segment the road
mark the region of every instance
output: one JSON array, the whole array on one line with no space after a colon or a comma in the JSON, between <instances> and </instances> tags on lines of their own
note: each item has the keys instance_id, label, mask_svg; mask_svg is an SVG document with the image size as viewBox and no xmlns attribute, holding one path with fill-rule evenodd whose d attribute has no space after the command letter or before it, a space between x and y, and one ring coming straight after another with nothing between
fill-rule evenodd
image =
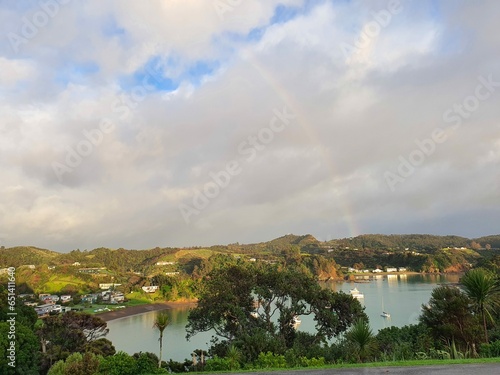
<instances>
[{"instance_id":1,"label":"road","mask_svg":"<svg viewBox=\"0 0 500 375\"><path fill-rule=\"evenodd\" d=\"M265 372L239 373L235 375L322 375L411 375L425 375L429 374L446 375L500 375L500 361L499 363L477 364L469 364L422 366L408 367L387 367L365 368L338 369L302 370L275 371L271 372Z\"/></svg>"}]
</instances>

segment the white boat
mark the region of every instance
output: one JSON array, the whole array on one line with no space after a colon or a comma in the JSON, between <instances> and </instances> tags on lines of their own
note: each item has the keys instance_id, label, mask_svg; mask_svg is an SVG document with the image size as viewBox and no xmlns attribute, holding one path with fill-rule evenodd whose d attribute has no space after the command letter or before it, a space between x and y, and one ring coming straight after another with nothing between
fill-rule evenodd
<instances>
[{"instance_id":1,"label":"white boat","mask_svg":"<svg viewBox=\"0 0 500 375\"><path fill-rule=\"evenodd\" d=\"M364 298L364 296L363 294L359 292L359 291L355 286L355 288L350 290L350 293L353 298L360 299Z\"/></svg>"},{"instance_id":2,"label":"white boat","mask_svg":"<svg viewBox=\"0 0 500 375\"><path fill-rule=\"evenodd\" d=\"M390 318L391 316L390 314L384 311L383 311L381 315L382 317L386 318Z\"/></svg>"}]
</instances>

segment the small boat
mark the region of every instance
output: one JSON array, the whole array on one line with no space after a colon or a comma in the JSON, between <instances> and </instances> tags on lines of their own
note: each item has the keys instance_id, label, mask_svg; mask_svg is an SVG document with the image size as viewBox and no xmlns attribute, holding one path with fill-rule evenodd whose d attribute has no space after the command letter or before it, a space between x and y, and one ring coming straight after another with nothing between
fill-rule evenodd
<instances>
[{"instance_id":1,"label":"small boat","mask_svg":"<svg viewBox=\"0 0 500 375\"><path fill-rule=\"evenodd\" d=\"M356 288L350 290L350 293L353 298L360 299L364 298L364 296L361 292L360 294L359 290Z\"/></svg>"},{"instance_id":2,"label":"small boat","mask_svg":"<svg viewBox=\"0 0 500 375\"><path fill-rule=\"evenodd\" d=\"M390 314L384 311L383 311L381 315L382 317L386 318L390 318L391 316Z\"/></svg>"}]
</instances>

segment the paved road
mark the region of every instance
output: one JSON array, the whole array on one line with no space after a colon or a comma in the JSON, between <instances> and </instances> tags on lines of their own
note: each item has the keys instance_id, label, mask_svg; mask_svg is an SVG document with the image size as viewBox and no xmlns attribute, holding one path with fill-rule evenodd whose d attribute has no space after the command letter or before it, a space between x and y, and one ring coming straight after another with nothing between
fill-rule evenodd
<instances>
[{"instance_id":1,"label":"paved road","mask_svg":"<svg viewBox=\"0 0 500 375\"><path fill-rule=\"evenodd\" d=\"M296 375L389 375L425 375L429 374L446 375L500 375L500 361L499 363L487 364L441 365L433 366L399 367L356 368L348 369L333 369L311 370L294 370L284 371L262 372L243 373L234 375Z\"/></svg>"}]
</instances>

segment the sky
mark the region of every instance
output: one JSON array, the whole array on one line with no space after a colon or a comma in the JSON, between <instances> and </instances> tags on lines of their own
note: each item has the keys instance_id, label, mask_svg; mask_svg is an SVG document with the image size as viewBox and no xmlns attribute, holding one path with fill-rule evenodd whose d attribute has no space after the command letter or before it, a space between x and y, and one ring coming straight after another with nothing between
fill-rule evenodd
<instances>
[{"instance_id":1,"label":"sky","mask_svg":"<svg viewBox=\"0 0 500 375\"><path fill-rule=\"evenodd\" d=\"M289 233L313 235L321 241L372 233L393 234L403 233L454 234L471 238L500 232L500 30L498 1L462 1L235 0L91 1L53 0L28 1L1 0L0 11L0 244L7 247L29 245L61 251L101 247L137 249L263 242Z\"/></svg>"}]
</instances>

